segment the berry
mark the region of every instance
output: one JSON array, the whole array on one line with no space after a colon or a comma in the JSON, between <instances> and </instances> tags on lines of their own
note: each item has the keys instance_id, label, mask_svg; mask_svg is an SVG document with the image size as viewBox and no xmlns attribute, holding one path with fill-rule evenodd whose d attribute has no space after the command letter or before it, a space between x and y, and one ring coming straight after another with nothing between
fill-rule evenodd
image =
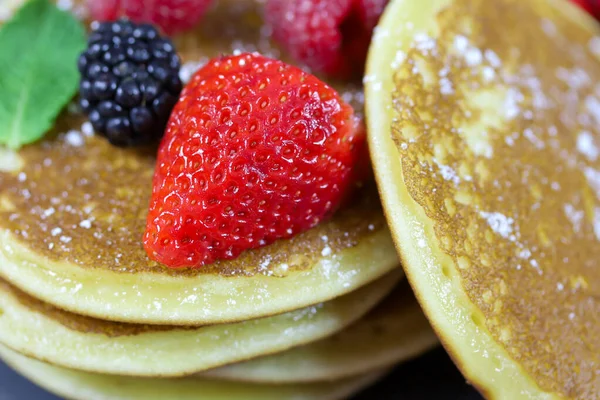
<instances>
[{"instance_id":1,"label":"berry","mask_svg":"<svg viewBox=\"0 0 600 400\"><path fill-rule=\"evenodd\" d=\"M213 0L87 0L88 7L91 15L95 20L104 21L113 21L121 17L126 17L131 20L138 23L150 23L160 27L165 34L170 35L191 29L198 23L205 13L212 1Z\"/></svg>"},{"instance_id":2,"label":"berry","mask_svg":"<svg viewBox=\"0 0 600 400\"><path fill-rule=\"evenodd\" d=\"M600 0L572 0L574 3L578 5L590 14L596 19L600 19Z\"/></svg>"},{"instance_id":3,"label":"berry","mask_svg":"<svg viewBox=\"0 0 600 400\"><path fill-rule=\"evenodd\" d=\"M279 239L291 237L311 228L334 212L351 185L353 170L365 137L356 133L357 122L352 108L342 100L336 91L313 76L295 67L259 55L246 53L212 60L194 75L174 109L159 150L144 242L146 250L151 258L170 267L198 267L218 260L235 258L243 251L263 246Z\"/></svg>"},{"instance_id":4,"label":"berry","mask_svg":"<svg viewBox=\"0 0 600 400\"><path fill-rule=\"evenodd\" d=\"M88 116L96 132L108 138L109 142L117 146L134 146L157 142L162 136L171 111L179 96L182 86L179 76L180 60L170 40L162 38L153 26L147 25L137 25L124 19L113 23L102 23L90 35L87 49L79 58L78 67L82 76L80 84L80 106Z\"/></svg>"},{"instance_id":5,"label":"berry","mask_svg":"<svg viewBox=\"0 0 600 400\"><path fill-rule=\"evenodd\" d=\"M266 9L266 19L273 31L273 38L283 46L295 60L305 64L315 71L344 78L363 73L365 61L373 30L388 0L306 0L300 1L278 0L267 0Z\"/></svg>"}]
</instances>

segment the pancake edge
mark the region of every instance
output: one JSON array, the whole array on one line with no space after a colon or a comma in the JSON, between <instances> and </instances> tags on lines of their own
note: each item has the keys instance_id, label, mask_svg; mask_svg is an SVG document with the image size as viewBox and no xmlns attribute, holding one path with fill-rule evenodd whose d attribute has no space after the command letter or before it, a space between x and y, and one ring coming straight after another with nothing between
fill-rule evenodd
<instances>
[{"instance_id":1,"label":"pancake edge","mask_svg":"<svg viewBox=\"0 0 600 400\"><path fill-rule=\"evenodd\" d=\"M397 271L355 292L324 304L317 310L310 307L273 317L227 325L215 325L185 330L175 328L171 331L147 332L132 336L108 337L101 333L87 333L71 329L39 312L30 310L12 296L0 296L0 344L26 356L57 366L91 372L143 377L184 377L206 370L284 351L316 341L341 331L365 315L381 301L391 291L404 274ZM290 328L295 328L285 336L280 333ZM242 345L249 343L256 343L248 349ZM223 338L218 347L215 341L219 338ZM81 356L83 349L87 354ZM44 340L39 340L41 334Z\"/></svg>"},{"instance_id":2,"label":"pancake edge","mask_svg":"<svg viewBox=\"0 0 600 400\"><path fill-rule=\"evenodd\" d=\"M385 226L379 230L372 232L353 247L346 248L328 256L322 256L307 270L295 271L284 277L268 276L260 274L249 277L241 276L199 275L195 277L168 276L145 273L130 274L82 267L69 263L51 261L32 252L5 229L0 229L0 276L21 290L49 304L73 313L111 321L142 324L196 326L201 325L231 323L275 315L335 299L375 281L399 266L398 258L389 229ZM249 302L247 298L260 299L267 292L269 300ZM236 307L224 306L229 300ZM143 299L153 299L150 304ZM208 294L214 300L206 300Z\"/></svg>"},{"instance_id":3,"label":"pancake edge","mask_svg":"<svg viewBox=\"0 0 600 400\"><path fill-rule=\"evenodd\" d=\"M102 386L119 386L124 396L119 399L132 398L136 395L136 390L130 386L150 385L149 389L156 388L157 396L151 396L152 400L165 400L172 399L174 394L178 394L178 398L190 400L199 400L198 395L203 392L203 385L208 384L213 393L216 391L213 385L222 383L196 378L187 382L187 387L193 390L186 390L187 395L180 397L182 393L178 392L181 381L165 379L160 382L153 382L143 378L134 378L104 375L71 370L54 366L23 356L0 345L0 358L15 371L40 387L56 395L72 400L103 400L107 398L107 393L102 391ZM269 399L310 400L336 400L345 398L371 385L388 374L389 370L381 370L364 375L354 379L324 384L302 385L289 385L278 391L288 392L286 397L269 397ZM262 398L267 391L278 390L277 386L271 387L253 384L240 384L249 393L255 392L252 398ZM225 392L231 383L223 382L222 385ZM123 380L130 381L125 385L119 385ZM168 394L164 393L166 389L173 389ZM235 397L234 399L241 400L247 397ZM303 390L307 391L305 395L300 394ZM321 390L322 395L314 395ZM169 386L160 388L163 384Z\"/></svg>"},{"instance_id":4,"label":"pancake edge","mask_svg":"<svg viewBox=\"0 0 600 400\"><path fill-rule=\"evenodd\" d=\"M336 348L337 342L334 336L280 353L226 366L202 372L199 376L230 381L273 384L292 383L305 383L338 380L360 375L408 361L438 346L439 342L414 297L404 298L393 293L382 302L390 302L407 300L411 303L399 312L390 312L373 318L368 314L336 335L348 335L342 345ZM312 352L310 358L324 359L323 363L315 361L300 375L297 370L289 371L284 367ZM346 356L349 339L374 344L352 354L353 360ZM387 332L381 336L374 334L370 338L368 334L376 326L382 326ZM404 327L389 327L398 323ZM400 341L396 340L396 335L401 333ZM275 371L275 375L267 373ZM405 290L410 290L407 284ZM379 346L378 350L373 346Z\"/></svg>"}]
</instances>

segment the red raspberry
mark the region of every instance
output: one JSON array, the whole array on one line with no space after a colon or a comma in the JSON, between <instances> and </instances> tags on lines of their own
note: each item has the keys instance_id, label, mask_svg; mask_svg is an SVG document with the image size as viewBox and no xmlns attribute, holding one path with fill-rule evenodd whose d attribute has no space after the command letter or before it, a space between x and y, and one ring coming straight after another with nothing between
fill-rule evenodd
<instances>
[{"instance_id":1,"label":"red raspberry","mask_svg":"<svg viewBox=\"0 0 600 400\"><path fill-rule=\"evenodd\" d=\"M243 54L213 60L197 72L184 90L173 112L159 150L144 244L150 257L170 267L197 267L222 259L233 259L244 251L266 245L278 239L288 238L313 227L334 212L352 185L353 167L359 158L365 137L357 128L358 124L351 107L342 100L336 91L313 76L293 66L255 54Z\"/></svg>"},{"instance_id":2,"label":"red raspberry","mask_svg":"<svg viewBox=\"0 0 600 400\"><path fill-rule=\"evenodd\" d=\"M87 4L92 17L96 20L103 21L112 21L122 17L126 17L137 23L145 22L154 24L162 29L165 34L170 35L187 30L194 27L200 20L205 13L212 1L213 0L87 0Z\"/></svg>"},{"instance_id":3,"label":"red raspberry","mask_svg":"<svg viewBox=\"0 0 600 400\"><path fill-rule=\"evenodd\" d=\"M304 0L300 1L280 0L267 0L266 9L266 20L273 30L273 36L297 61L305 64L315 71L344 78L362 73L373 30L389 0Z\"/></svg>"},{"instance_id":4,"label":"red raspberry","mask_svg":"<svg viewBox=\"0 0 600 400\"><path fill-rule=\"evenodd\" d=\"M600 0L572 0L574 3L578 5L593 16L594 18L599 19L600 19Z\"/></svg>"}]
</instances>

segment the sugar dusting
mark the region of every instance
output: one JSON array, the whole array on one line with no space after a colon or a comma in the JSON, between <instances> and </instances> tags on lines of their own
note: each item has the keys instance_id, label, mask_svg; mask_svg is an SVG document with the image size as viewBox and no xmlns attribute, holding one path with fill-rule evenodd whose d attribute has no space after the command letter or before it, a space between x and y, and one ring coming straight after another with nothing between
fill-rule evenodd
<instances>
[{"instance_id":1,"label":"sugar dusting","mask_svg":"<svg viewBox=\"0 0 600 400\"><path fill-rule=\"evenodd\" d=\"M94 133L93 127L89 121L84 121L78 129L71 129L66 132L59 135L59 138L63 140L68 145L74 147L81 147L85 145L86 139L92 137Z\"/></svg>"},{"instance_id":2,"label":"sugar dusting","mask_svg":"<svg viewBox=\"0 0 600 400\"><path fill-rule=\"evenodd\" d=\"M595 161L597 159L600 152L594 141L592 134L588 131L581 131L577 137L577 141L576 146L577 146L577 150L591 161Z\"/></svg>"},{"instance_id":3,"label":"sugar dusting","mask_svg":"<svg viewBox=\"0 0 600 400\"><path fill-rule=\"evenodd\" d=\"M583 171L589 185L593 190L599 200L600 198L600 171L591 167L585 167Z\"/></svg>"},{"instance_id":4,"label":"sugar dusting","mask_svg":"<svg viewBox=\"0 0 600 400\"><path fill-rule=\"evenodd\" d=\"M208 62L207 58L197 61L188 61L182 64L179 75L181 80L184 84L189 82L192 76L203 66Z\"/></svg>"},{"instance_id":5,"label":"sugar dusting","mask_svg":"<svg viewBox=\"0 0 600 400\"><path fill-rule=\"evenodd\" d=\"M497 212L487 212L481 211L480 213L481 217L485 219L492 230L504 238L509 238L513 232L513 226L515 222L513 218L505 216L501 213Z\"/></svg>"},{"instance_id":6,"label":"sugar dusting","mask_svg":"<svg viewBox=\"0 0 600 400\"><path fill-rule=\"evenodd\" d=\"M459 176L455 170L451 167L447 165L441 164L437 159L433 159L438 168L439 173L440 173L444 180L449 181L450 181L454 184L457 185L459 184L461 180Z\"/></svg>"},{"instance_id":7,"label":"sugar dusting","mask_svg":"<svg viewBox=\"0 0 600 400\"><path fill-rule=\"evenodd\" d=\"M577 233L581 230L582 223L584 219L585 215L583 210L578 210L571 204L568 203L564 205L564 210L565 214L571 223L574 231Z\"/></svg>"}]
</instances>

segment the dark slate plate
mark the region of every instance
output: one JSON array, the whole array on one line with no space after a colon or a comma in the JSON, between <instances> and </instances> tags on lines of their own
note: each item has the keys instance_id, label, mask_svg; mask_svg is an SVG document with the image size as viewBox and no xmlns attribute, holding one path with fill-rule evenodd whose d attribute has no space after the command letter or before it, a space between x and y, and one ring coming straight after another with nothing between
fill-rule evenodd
<instances>
[{"instance_id":1,"label":"dark slate plate","mask_svg":"<svg viewBox=\"0 0 600 400\"><path fill-rule=\"evenodd\" d=\"M354 400L416 400L439 399L464 400L480 400L481 396L472 388L468 385L442 349L437 349L417 359L398 367L384 380L357 396ZM59 398L48 393L16 374L5 365L0 362L0 400L60 400Z\"/></svg>"}]
</instances>

